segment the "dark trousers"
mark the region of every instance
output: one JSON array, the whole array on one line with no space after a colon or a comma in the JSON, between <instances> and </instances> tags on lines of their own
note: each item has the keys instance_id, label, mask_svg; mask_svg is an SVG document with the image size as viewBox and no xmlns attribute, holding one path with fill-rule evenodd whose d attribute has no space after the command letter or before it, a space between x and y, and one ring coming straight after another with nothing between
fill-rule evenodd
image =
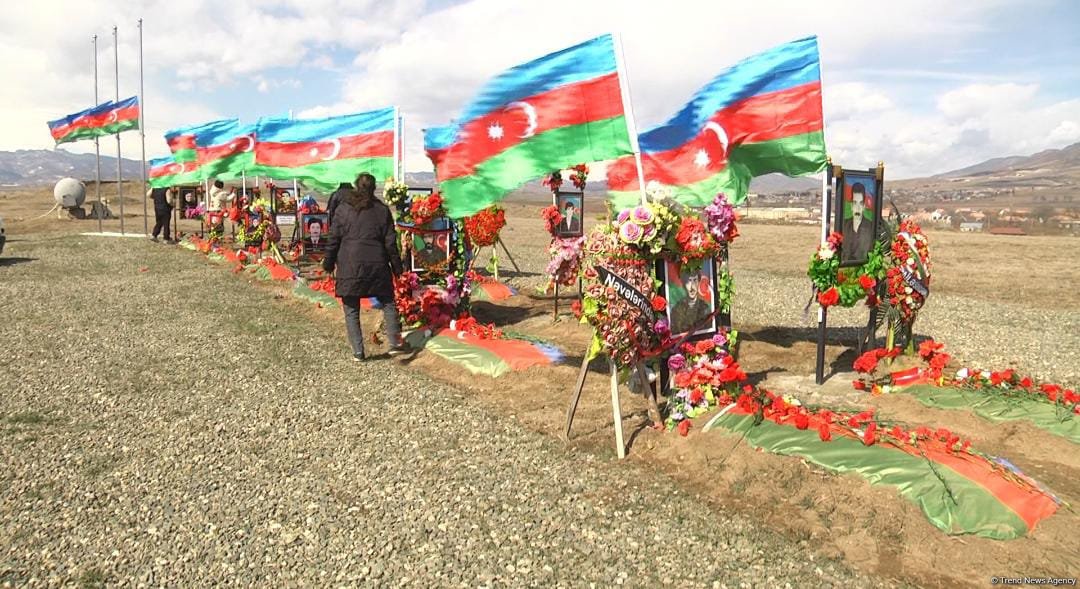
<instances>
[{"instance_id":1,"label":"dark trousers","mask_svg":"<svg viewBox=\"0 0 1080 589\"><path fill-rule=\"evenodd\" d=\"M165 239L172 239L170 228L172 215L172 209L165 209L155 208L155 224L151 235L156 239L163 230Z\"/></svg>"},{"instance_id":2,"label":"dark trousers","mask_svg":"<svg viewBox=\"0 0 1080 589\"><path fill-rule=\"evenodd\" d=\"M360 297L342 297L342 300L348 338L354 355L358 357L364 357L364 344L363 335L360 323ZM401 330L399 318L393 297L377 297L381 305L388 339L392 346L400 345Z\"/></svg>"}]
</instances>

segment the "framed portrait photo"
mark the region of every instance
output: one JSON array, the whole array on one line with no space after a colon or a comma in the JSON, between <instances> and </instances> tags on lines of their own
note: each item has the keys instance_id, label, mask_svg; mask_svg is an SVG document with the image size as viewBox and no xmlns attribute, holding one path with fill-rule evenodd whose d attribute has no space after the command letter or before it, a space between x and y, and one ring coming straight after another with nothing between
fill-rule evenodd
<instances>
[{"instance_id":1,"label":"framed portrait photo","mask_svg":"<svg viewBox=\"0 0 1080 589\"><path fill-rule=\"evenodd\" d=\"M842 170L837 179L836 216L833 230L841 233L843 237L840 247L841 267L859 266L865 263L878 237L882 206L882 183L874 171Z\"/></svg>"},{"instance_id":2,"label":"framed portrait photo","mask_svg":"<svg viewBox=\"0 0 1080 589\"><path fill-rule=\"evenodd\" d=\"M303 246L305 252L319 252L325 250L327 238L326 234L329 224L327 213L315 213L301 215L301 227Z\"/></svg>"},{"instance_id":3,"label":"framed portrait photo","mask_svg":"<svg viewBox=\"0 0 1080 589\"><path fill-rule=\"evenodd\" d=\"M415 272L445 272L450 256L451 230L441 230L410 233L408 237L411 241L410 254L410 269Z\"/></svg>"},{"instance_id":4,"label":"framed portrait photo","mask_svg":"<svg viewBox=\"0 0 1080 589\"><path fill-rule=\"evenodd\" d=\"M663 285L663 295L667 302L666 315L673 337L679 338L689 333L688 339L694 339L700 336L710 336L718 331L719 320L716 308L718 298L716 290L717 278L717 261L711 258L704 261L700 268L691 270L682 267L679 263L668 260L658 261L657 274Z\"/></svg>"},{"instance_id":5,"label":"framed portrait photo","mask_svg":"<svg viewBox=\"0 0 1080 589\"><path fill-rule=\"evenodd\" d=\"M558 211L563 217L557 228L557 236L562 237L579 237L583 235L583 192L570 192L558 191L555 195L555 203Z\"/></svg>"}]
</instances>

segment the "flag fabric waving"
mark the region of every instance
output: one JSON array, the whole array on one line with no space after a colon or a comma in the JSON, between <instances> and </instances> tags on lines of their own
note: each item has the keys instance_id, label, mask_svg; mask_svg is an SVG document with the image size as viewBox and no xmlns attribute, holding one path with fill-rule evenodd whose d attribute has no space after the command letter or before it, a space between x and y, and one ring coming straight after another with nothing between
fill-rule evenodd
<instances>
[{"instance_id":1,"label":"flag fabric waving","mask_svg":"<svg viewBox=\"0 0 1080 589\"><path fill-rule=\"evenodd\" d=\"M47 123L56 144L103 136L138 128L139 116L139 105L137 97L132 97L118 103L110 101Z\"/></svg>"},{"instance_id":2,"label":"flag fabric waving","mask_svg":"<svg viewBox=\"0 0 1080 589\"><path fill-rule=\"evenodd\" d=\"M424 149L427 156L437 171L440 166L441 162L449 147L454 142L455 134L455 128L451 126L431 128L423 130L424 136Z\"/></svg>"},{"instance_id":3,"label":"flag fabric waving","mask_svg":"<svg viewBox=\"0 0 1080 589\"><path fill-rule=\"evenodd\" d=\"M718 192L725 192L730 202L737 204L745 200L751 178L770 173L795 176L820 172L826 165L821 98L820 62L816 36L779 46L749 58L722 73L697 92L685 106L667 122L641 134L639 140L645 179L669 187L674 199L691 206L704 206L711 202ZM615 161L608 169L609 195L618 209L636 205L640 195L636 165L632 156Z\"/></svg>"},{"instance_id":4,"label":"flag fabric waving","mask_svg":"<svg viewBox=\"0 0 1080 589\"><path fill-rule=\"evenodd\" d=\"M210 125L214 125L223 121L216 121L197 125L191 125L177 128L166 131L165 138L173 157L176 162L197 162L197 152L196 137L199 131Z\"/></svg>"},{"instance_id":5,"label":"flag fabric waving","mask_svg":"<svg viewBox=\"0 0 1080 589\"><path fill-rule=\"evenodd\" d=\"M237 119L229 119L204 124L195 131L196 155L200 179L215 178L225 180L240 177L243 173L254 169L255 125L241 125Z\"/></svg>"},{"instance_id":6,"label":"flag fabric waving","mask_svg":"<svg viewBox=\"0 0 1080 589\"><path fill-rule=\"evenodd\" d=\"M396 108L390 107L373 111L318 119L263 118L257 123L254 161L262 173L277 178L296 178L310 187L322 190L333 190L342 182L352 183L361 172L371 173L379 182L394 175L394 143L396 119Z\"/></svg>"},{"instance_id":7,"label":"flag fabric waving","mask_svg":"<svg viewBox=\"0 0 1080 589\"><path fill-rule=\"evenodd\" d=\"M177 162L173 156L167 156L162 158L151 159L148 163L149 167L148 178L149 185L154 188L167 187L175 185L195 183L201 180L198 175L198 165L194 162Z\"/></svg>"},{"instance_id":8,"label":"flag fabric waving","mask_svg":"<svg viewBox=\"0 0 1080 589\"><path fill-rule=\"evenodd\" d=\"M632 153L612 36L605 35L507 70L489 82L463 111L459 123L425 137L426 150L440 153L436 172L446 209L452 217L468 216L494 203L525 182L578 163L607 160Z\"/></svg>"}]
</instances>

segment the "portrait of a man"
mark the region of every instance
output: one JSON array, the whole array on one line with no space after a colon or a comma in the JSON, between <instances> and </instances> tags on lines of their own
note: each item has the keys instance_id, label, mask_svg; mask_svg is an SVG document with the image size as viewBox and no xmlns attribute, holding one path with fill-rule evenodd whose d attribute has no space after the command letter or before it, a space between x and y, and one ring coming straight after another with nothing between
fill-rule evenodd
<instances>
[{"instance_id":1,"label":"portrait of a man","mask_svg":"<svg viewBox=\"0 0 1080 589\"><path fill-rule=\"evenodd\" d=\"M412 262L412 271L427 271L445 264L449 258L449 232L438 232L434 233L418 233L413 235Z\"/></svg>"},{"instance_id":2,"label":"portrait of a man","mask_svg":"<svg viewBox=\"0 0 1080 589\"><path fill-rule=\"evenodd\" d=\"M325 233L328 225L328 215L324 213L311 214L303 215L302 224L304 247L306 251L322 251L326 246L326 237Z\"/></svg>"},{"instance_id":3,"label":"portrait of a man","mask_svg":"<svg viewBox=\"0 0 1080 589\"><path fill-rule=\"evenodd\" d=\"M565 193L559 192L556 198L556 205L563 218L556 229L560 237L577 237L583 235L582 216L582 202L583 196L578 193Z\"/></svg>"},{"instance_id":4,"label":"portrait of a man","mask_svg":"<svg viewBox=\"0 0 1080 589\"><path fill-rule=\"evenodd\" d=\"M712 314L715 308L714 275L714 260L707 260L699 270L687 271L674 262L668 261L664 262L664 271L665 297L668 302L667 309L669 323L673 336L684 334L695 328L694 335L715 333L718 319Z\"/></svg>"},{"instance_id":5,"label":"portrait of a man","mask_svg":"<svg viewBox=\"0 0 1080 589\"><path fill-rule=\"evenodd\" d=\"M843 237L841 245L841 263L850 265L864 263L874 244L875 239L874 232L875 199L873 178L854 177L844 176L843 220L841 230Z\"/></svg>"}]
</instances>

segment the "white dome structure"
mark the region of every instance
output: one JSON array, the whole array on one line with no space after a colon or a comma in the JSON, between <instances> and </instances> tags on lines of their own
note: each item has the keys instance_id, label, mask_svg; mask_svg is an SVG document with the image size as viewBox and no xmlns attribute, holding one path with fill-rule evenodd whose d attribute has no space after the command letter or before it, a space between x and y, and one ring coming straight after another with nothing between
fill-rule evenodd
<instances>
[{"instance_id":1,"label":"white dome structure","mask_svg":"<svg viewBox=\"0 0 1080 589\"><path fill-rule=\"evenodd\" d=\"M58 205L64 208L77 208L82 206L85 200L86 189L84 184L78 180L69 177L61 179L57 182L54 188L54 198Z\"/></svg>"}]
</instances>

